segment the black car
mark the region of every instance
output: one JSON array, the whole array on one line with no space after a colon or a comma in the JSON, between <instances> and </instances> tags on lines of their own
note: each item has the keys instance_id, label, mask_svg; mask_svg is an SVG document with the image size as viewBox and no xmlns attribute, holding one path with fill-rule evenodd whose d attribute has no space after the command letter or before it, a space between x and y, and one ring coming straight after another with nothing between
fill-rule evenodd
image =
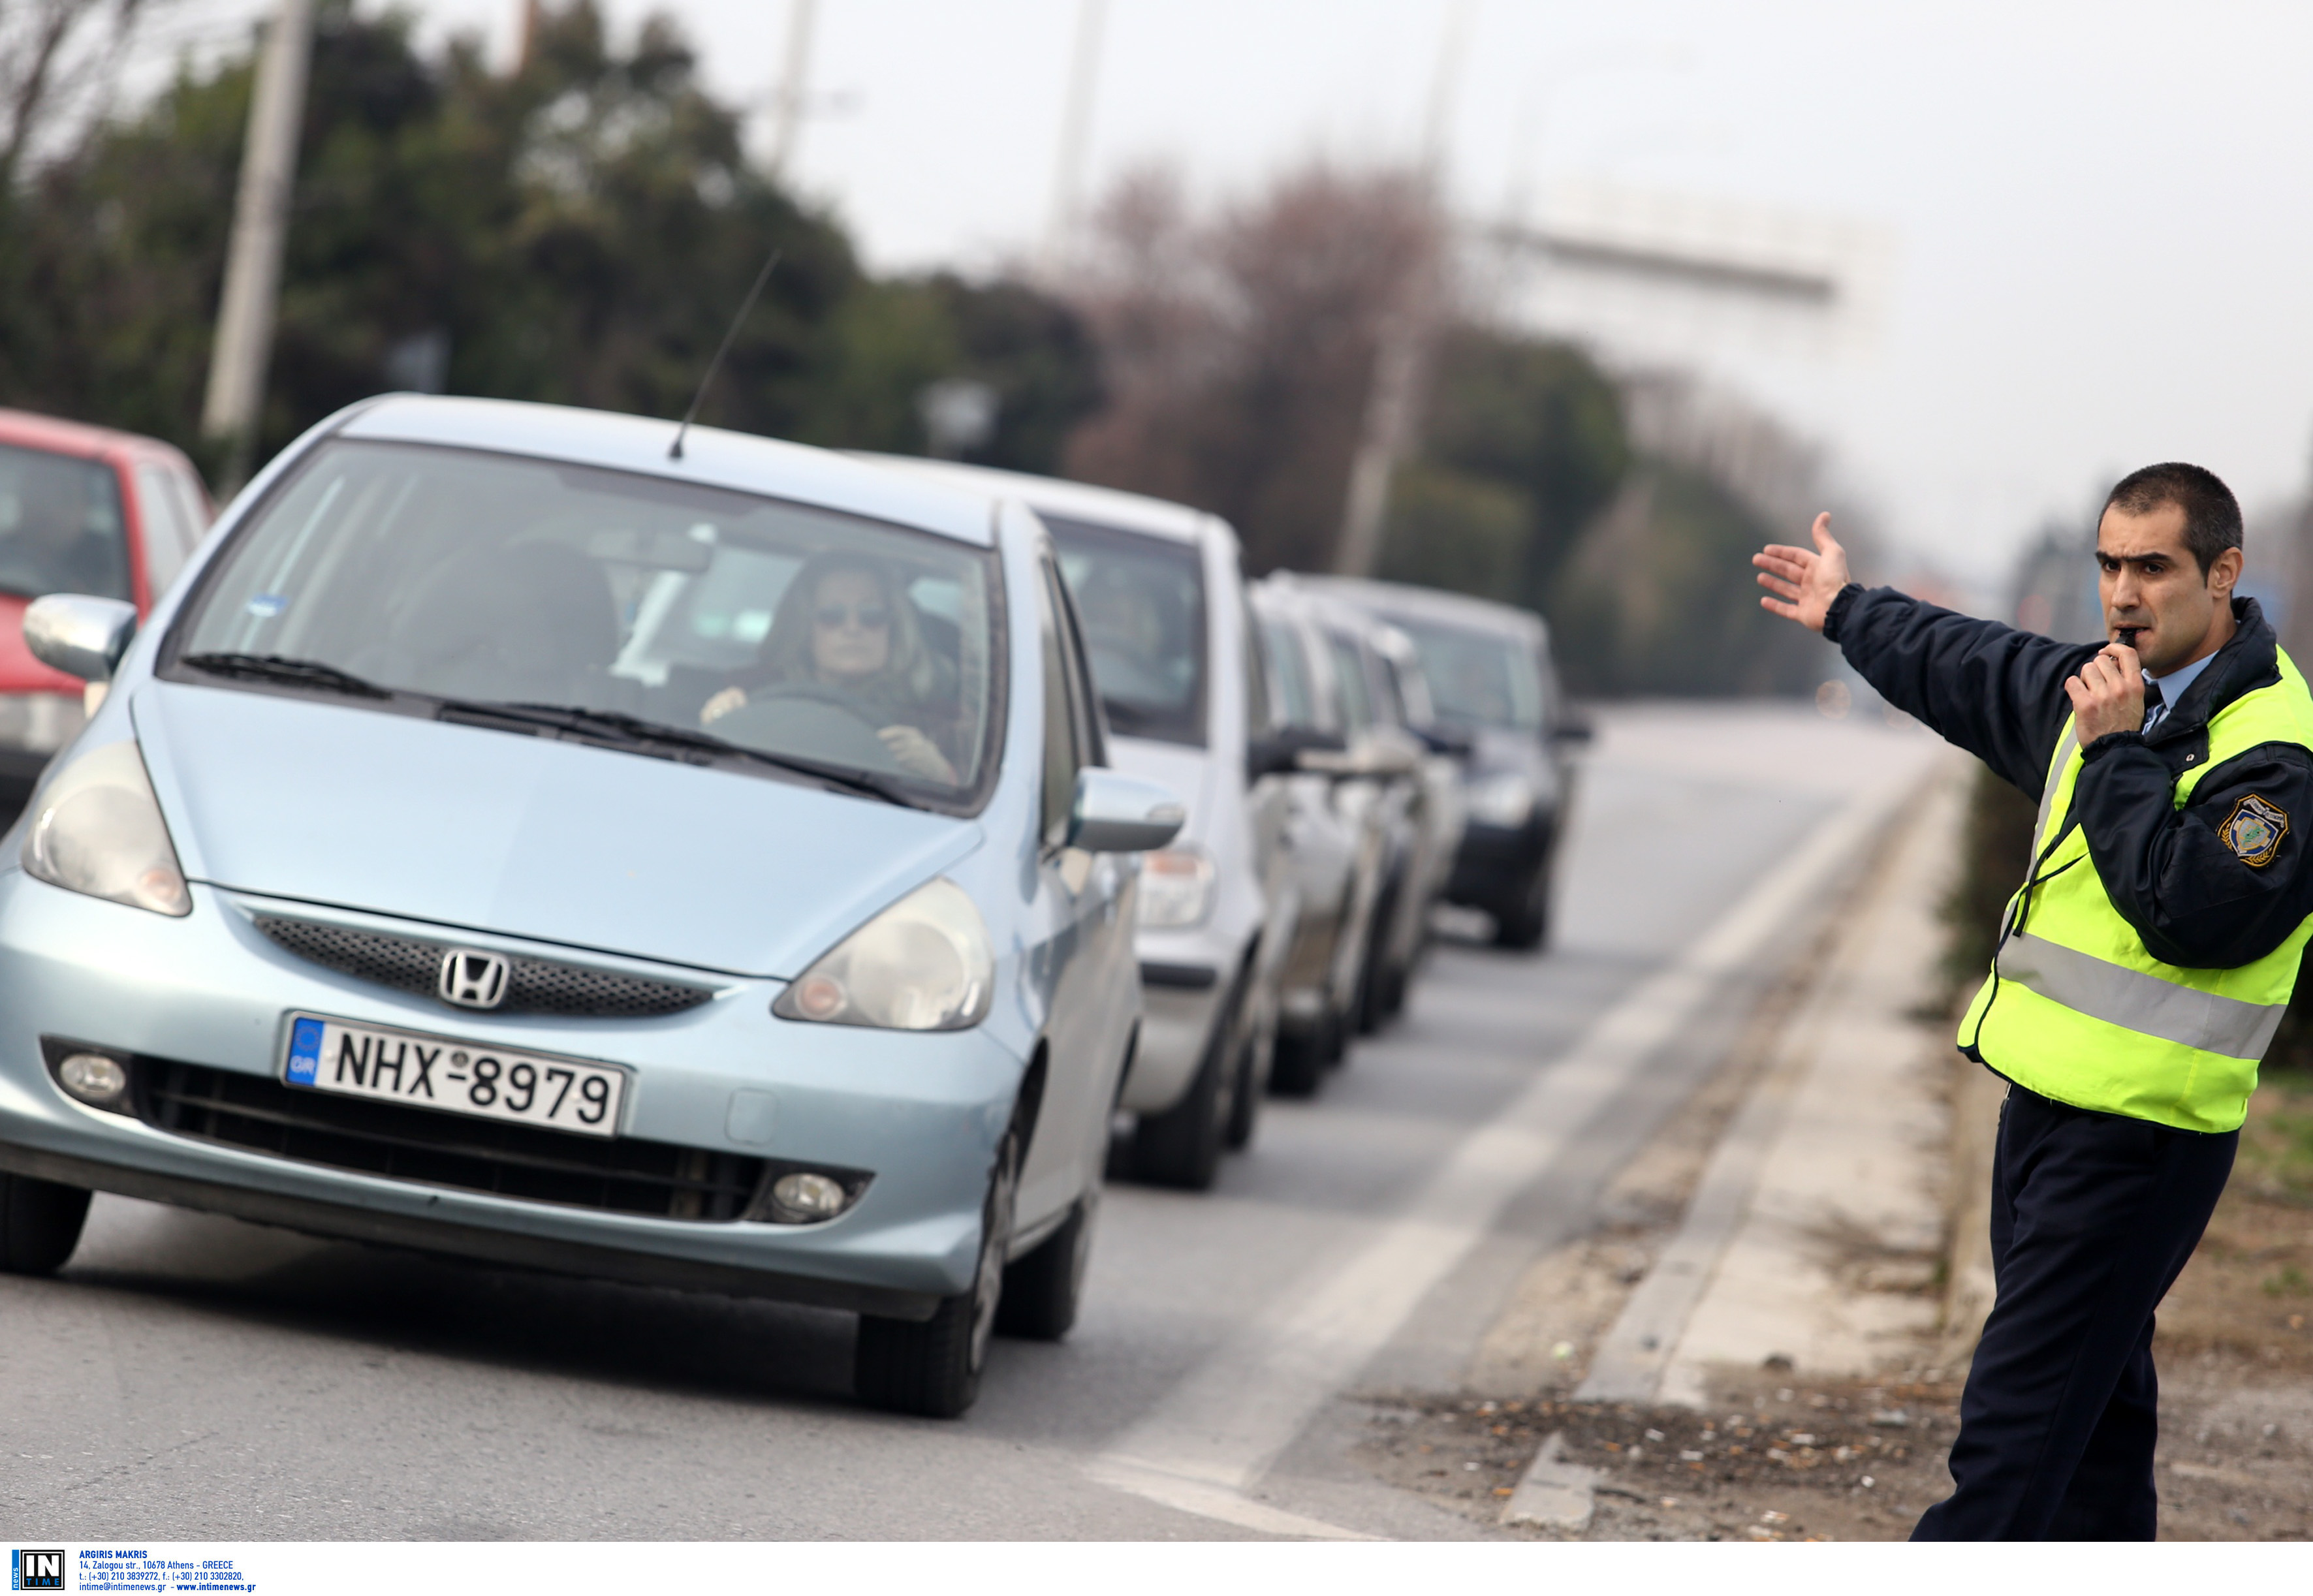
<instances>
[{"instance_id":1,"label":"black car","mask_svg":"<svg viewBox=\"0 0 2313 1596\"><path fill-rule=\"evenodd\" d=\"M1469 750L1463 767L1466 823L1445 896L1449 902L1483 910L1494 919L1497 943L1514 949L1538 949L1548 940L1555 846L1571 802L1575 775L1571 746L1589 740L1591 729L1564 701L1552 661L1546 623L1530 610L1437 590L1350 578L1302 578L1310 587L1371 612L1407 634L1418 649L1441 728L1466 739Z\"/></svg>"}]
</instances>

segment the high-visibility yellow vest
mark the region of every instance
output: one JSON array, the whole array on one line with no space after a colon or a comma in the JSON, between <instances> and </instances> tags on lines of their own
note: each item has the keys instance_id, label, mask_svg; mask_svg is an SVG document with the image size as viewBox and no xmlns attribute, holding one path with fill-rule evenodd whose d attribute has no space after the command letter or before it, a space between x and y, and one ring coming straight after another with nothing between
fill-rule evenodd
<instances>
[{"instance_id":1,"label":"high-visibility yellow vest","mask_svg":"<svg viewBox=\"0 0 2313 1596\"><path fill-rule=\"evenodd\" d=\"M1961 1024L1959 1045L2015 1083L2057 1101L2199 1132L2231 1131L2242 1125L2261 1059L2287 1006L2313 925L2310 916L2266 956L2234 969L2192 969L2156 960L2112 903L2070 811L2083 759L2074 722L2068 718L2052 759L2027 881L2010 900L1992 970ZM2286 742L2313 748L2313 695L2292 662L2279 654L2280 681L2246 694L2210 719L2208 756L2177 778L2171 801L2180 810L2207 770L2264 743ZM2249 857L2268 838L2277 851L2288 817L2250 805L2226 823L2243 829L2235 851Z\"/></svg>"}]
</instances>

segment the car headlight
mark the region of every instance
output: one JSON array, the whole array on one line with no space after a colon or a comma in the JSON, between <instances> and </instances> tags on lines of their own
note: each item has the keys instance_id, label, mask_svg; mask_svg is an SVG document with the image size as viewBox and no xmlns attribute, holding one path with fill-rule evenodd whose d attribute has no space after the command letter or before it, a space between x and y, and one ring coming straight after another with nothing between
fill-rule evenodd
<instances>
[{"instance_id":1,"label":"car headlight","mask_svg":"<svg viewBox=\"0 0 2313 1596\"><path fill-rule=\"evenodd\" d=\"M1471 783L1465 792L1465 809L1470 819L1485 825L1505 828L1524 827L1531 818L1538 794L1530 778L1517 772L1505 772L1482 777Z\"/></svg>"},{"instance_id":2,"label":"car headlight","mask_svg":"<svg viewBox=\"0 0 2313 1596\"><path fill-rule=\"evenodd\" d=\"M40 794L38 810L22 846L22 861L27 873L55 886L170 916L188 915L192 902L136 742L124 741L97 748L74 759Z\"/></svg>"},{"instance_id":3,"label":"car headlight","mask_svg":"<svg viewBox=\"0 0 2313 1596\"><path fill-rule=\"evenodd\" d=\"M1215 878L1213 861L1202 848L1192 845L1154 851L1143 855L1136 920L1142 928L1172 929L1192 926L1201 922L1210 910Z\"/></svg>"},{"instance_id":4,"label":"car headlight","mask_svg":"<svg viewBox=\"0 0 2313 1596\"><path fill-rule=\"evenodd\" d=\"M943 877L919 888L869 921L812 965L772 1003L773 1013L791 1020L918 1031L963 1030L979 1023L990 1008L995 963L985 924L967 893Z\"/></svg>"}]
</instances>

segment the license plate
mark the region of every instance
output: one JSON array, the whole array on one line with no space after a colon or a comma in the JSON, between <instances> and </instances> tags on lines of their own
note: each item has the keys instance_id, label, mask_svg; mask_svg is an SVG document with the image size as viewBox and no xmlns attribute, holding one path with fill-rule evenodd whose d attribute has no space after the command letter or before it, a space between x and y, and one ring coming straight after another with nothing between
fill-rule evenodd
<instances>
[{"instance_id":1,"label":"license plate","mask_svg":"<svg viewBox=\"0 0 2313 1596\"><path fill-rule=\"evenodd\" d=\"M328 1017L292 1015L282 1079L293 1086L602 1137L616 1136L629 1075L617 1066L409 1031L353 1024Z\"/></svg>"}]
</instances>

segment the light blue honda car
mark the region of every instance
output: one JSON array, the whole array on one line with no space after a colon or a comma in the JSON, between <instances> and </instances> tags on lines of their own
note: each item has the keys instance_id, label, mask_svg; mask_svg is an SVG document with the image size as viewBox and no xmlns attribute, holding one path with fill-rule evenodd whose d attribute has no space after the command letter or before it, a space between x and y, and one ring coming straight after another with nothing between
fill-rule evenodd
<instances>
[{"instance_id":1,"label":"light blue honda car","mask_svg":"<svg viewBox=\"0 0 2313 1596\"><path fill-rule=\"evenodd\" d=\"M312 430L250 487L141 634L128 606L84 596L41 600L24 622L34 653L90 682L100 705L0 848L0 1267L44 1272L67 1259L95 1189L343 1237L620 1280L790 1300L858 1311L856 1383L863 1399L904 1411L952 1416L972 1403L993 1329L1057 1337L1075 1318L1113 1109L1139 1015L1131 855L1171 840L1182 809L1165 790L1104 768L1104 724L1045 528L1025 506L785 443L670 425L582 410L400 396L357 406Z\"/></svg>"}]
</instances>

